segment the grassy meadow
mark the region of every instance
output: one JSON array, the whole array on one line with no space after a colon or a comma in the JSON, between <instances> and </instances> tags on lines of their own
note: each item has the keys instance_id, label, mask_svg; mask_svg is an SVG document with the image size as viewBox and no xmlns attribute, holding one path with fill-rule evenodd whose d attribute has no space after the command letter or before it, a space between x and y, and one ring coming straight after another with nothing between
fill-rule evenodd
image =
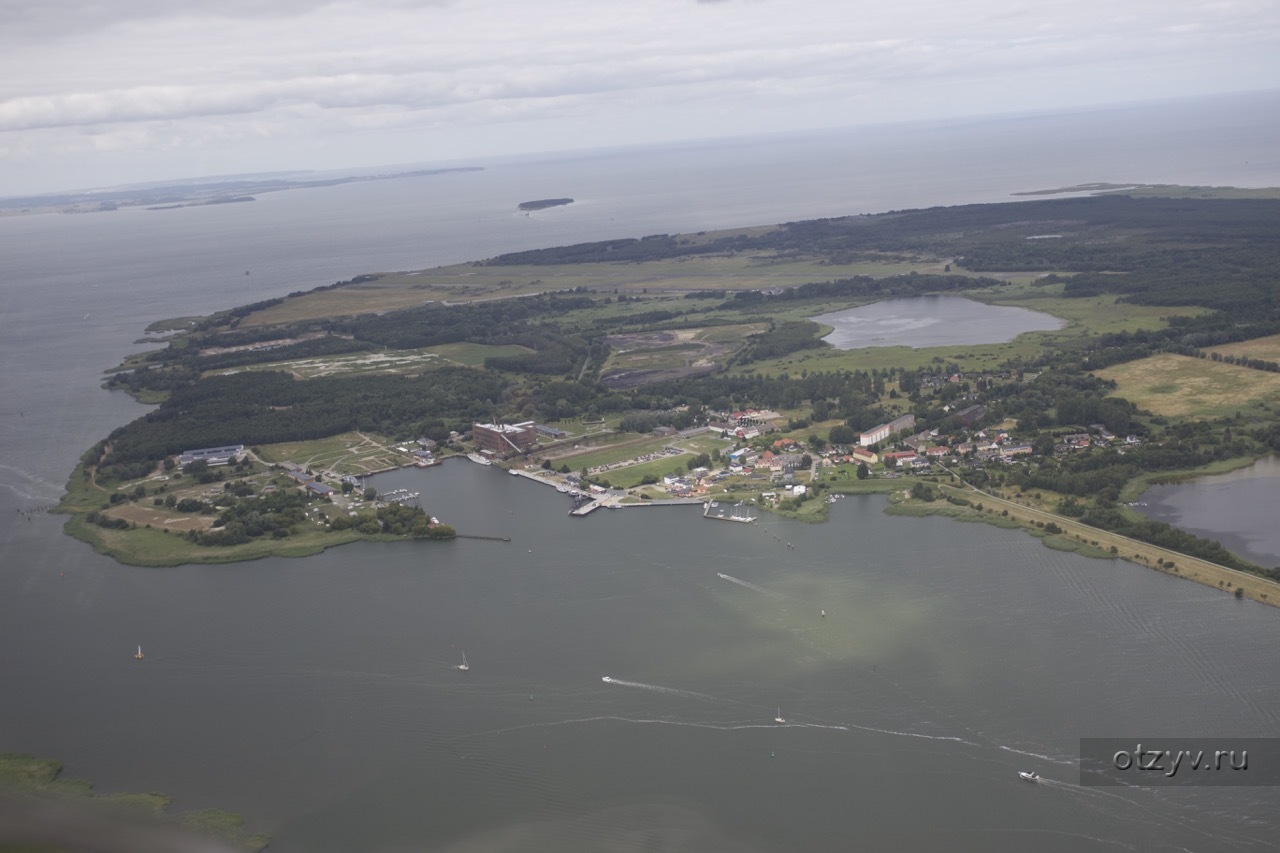
<instances>
[{"instance_id":1,"label":"grassy meadow","mask_svg":"<svg viewBox=\"0 0 1280 853\"><path fill-rule=\"evenodd\" d=\"M1116 394L1157 415L1196 420L1234 415L1255 406L1280 404L1280 375L1213 361L1174 354L1164 353L1136 361L1116 365L1097 372L1098 376L1118 383Z\"/></svg>"}]
</instances>

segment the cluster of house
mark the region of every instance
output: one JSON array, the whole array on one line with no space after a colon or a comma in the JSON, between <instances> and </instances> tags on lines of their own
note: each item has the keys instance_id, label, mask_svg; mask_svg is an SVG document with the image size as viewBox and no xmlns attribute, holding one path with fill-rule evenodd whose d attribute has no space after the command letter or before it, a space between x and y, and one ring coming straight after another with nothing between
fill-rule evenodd
<instances>
[{"instance_id":1,"label":"cluster of house","mask_svg":"<svg viewBox=\"0 0 1280 853\"><path fill-rule=\"evenodd\" d=\"M949 384L957 384L971 380L976 382L983 381L990 383L996 380L1006 380L1012 378L1017 374L1007 371L987 372L979 374L952 373L948 375L938 374L926 374L919 379L922 388L939 388ZM971 392L967 395L969 399L973 399L977 396Z\"/></svg>"},{"instance_id":2,"label":"cluster of house","mask_svg":"<svg viewBox=\"0 0 1280 853\"><path fill-rule=\"evenodd\" d=\"M790 439L774 443L779 452L769 449L760 452L752 448L742 448L729 453L729 472L733 474L751 474L758 471L783 476L792 474L801 467L801 461L804 454L798 451L799 445Z\"/></svg>"}]
</instances>

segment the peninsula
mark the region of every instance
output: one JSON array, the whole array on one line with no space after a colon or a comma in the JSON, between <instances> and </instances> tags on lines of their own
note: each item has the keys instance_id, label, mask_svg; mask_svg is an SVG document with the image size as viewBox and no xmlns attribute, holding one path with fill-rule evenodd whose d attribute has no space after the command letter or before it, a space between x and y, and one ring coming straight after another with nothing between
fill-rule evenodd
<instances>
[{"instance_id":1,"label":"peninsula","mask_svg":"<svg viewBox=\"0 0 1280 853\"><path fill-rule=\"evenodd\" d=\"M86 451L63 505L70 532L124 561L162 564L300 554L363 537L452 535L419 506L369 491L360 478L380 470L469 456L621 508L671 501L753 507L816 522L839 495L876 490L893 495L895 512L948 514L1025 527L1055 547L1133 561L1272 604L1280 602L1276 571L1249 563L1219 544L1147 518L1130 506L1146 484L1245 463L1280 446L1280 321L1275 316L1280 200L1141 197L1108 195L909 211L684 235L663 234L527 251L414 273L378 273L159 327L174 329L165 347L131 358L110 373L107 384L160 406ZM831 329L809 318L878 301L939 294L1045 312L1066 321L1061 329L1026 333L1007 343L840 349L823 342ZM231 464L207 465L183 452L241 447Z\"/></svg>"}]
</instances>

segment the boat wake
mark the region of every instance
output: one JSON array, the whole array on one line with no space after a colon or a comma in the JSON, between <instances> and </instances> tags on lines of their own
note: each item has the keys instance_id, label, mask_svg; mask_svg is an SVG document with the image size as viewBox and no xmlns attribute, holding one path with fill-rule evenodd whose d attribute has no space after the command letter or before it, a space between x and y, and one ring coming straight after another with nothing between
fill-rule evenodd
<instances>
[{"instance_id":1,"label":"boat wake","mask_svg":"<svg viewBox=\"0 0 1280 853\"><path fill-rule=\"evenodd\" d=\"M5 464L0 464L0 472L11 472L15 477L4 476L0 481L0 487L7 489L19 497L27 500L40 501L57 501L63 492L61 487L34 474L17 467Z\"/></svg>"},{"instance_id":2,"label":"boat wake","mask_svg":"<svg viewBox=\"0 0 1280 853\"><path fill-rule=\"evenodd\" d=\"M1077 763L1075 758L1056 757L1028 751L1021 750L1000 744L999 748L1002 750L1056 764L1067 766L1073 766Z\"/></svg>"},{"instance_id":3,"label":"boat wake","mask_svg":"<svg viewBox=\"0 0 1280 853\"><path fill-rule=\"evenodd\" d=\"M717 577L758 593L781 598L780 594L751 583L723 573L717 573Z\"/></svg>"},{"instance_id":4,"label":"boat wake","mask_svg":"<svg viewBox=\"0 0 1280 853\"><path fill-rule=\"evenodd\" d=\"M715 697L697 692L623 680L606 676L602 679L605 683L617 686L646 690L679 697L695 699L702 701L722 701Z\"/></svg>"}]
</instances>

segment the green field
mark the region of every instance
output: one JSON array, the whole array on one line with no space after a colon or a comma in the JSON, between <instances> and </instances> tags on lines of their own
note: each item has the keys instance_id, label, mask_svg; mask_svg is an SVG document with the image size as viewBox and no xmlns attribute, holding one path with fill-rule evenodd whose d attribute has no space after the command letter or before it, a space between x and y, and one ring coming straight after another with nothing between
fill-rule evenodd
<instances>
[{"instance_id":1,"label":"green field","mask_svg":"<svg viewBox=\"0 0 1280 853\"><path fill-rule=\"evenodd\" d=\"M660 478L676 474L684 475L688 474L687 462L694 457L693 453L665 456L657 460L606 472L598 476L618 488L632 488L639 485L645 477L650 475Z\"/></svg>"},{"instance_id":2,"label":"green field","mask_svg":"<svg viewBox=\"0 0 1280 853\"><path fill-rule=\"evenodd\" d=\"M514 266L489 266L471 263L407 273L390 273L375 281L305 294L247 316L242 323L244 327L394 310L437 301L458 302L500 298L581 287L590 290L659 293L704 290L738 290L783 287L861 275L884 276L917 272L941 272L946 262L931 258L909 263L887 255L884 261L863 261L847 264L820 263L811 259L779 259L767 256L737 254L729 256L704 256L631 263L598 263Z\"/></svg>"},{"instance_id":3,"label":"green field","mask_svg":"<svg viewBox=\"0 0 1280 853\"><path fill-rule=\"evenodd\" d=\"M646 454L660 451L672 441L668 438L653 438L637 441L638 436L625 435L626 444L613 443L570 455L556 457L552 462L557 469L562 464L566 464L576 472L582 468L593 468L625 461Z\"/></svg>"},{"instance_id":4,"label":"green field","mask_svg":"<svg viewBox=\"0 0 1280 853\"><path fill-rule=\"evenodd\" d=\"M1209 347L1205 349L1212 353L1269 361L1280 362L1280 334L1246 341Z\"/></svg>"},{"instance_id":5,"label":"green field","mask_svg":"<svg viewBox=\"0 0 1280 853\"><path fill-rule=\"evenodd\" d=\"M1261 405L1273 406L1280 403L1280 374L1261 371L1204 359L1172 354L1159 355L1114 366L1097 372L1097 376L1117 382L1116 394L1155 414L1196 420L1227 416Z\"/></svg>"}]
</instances>

